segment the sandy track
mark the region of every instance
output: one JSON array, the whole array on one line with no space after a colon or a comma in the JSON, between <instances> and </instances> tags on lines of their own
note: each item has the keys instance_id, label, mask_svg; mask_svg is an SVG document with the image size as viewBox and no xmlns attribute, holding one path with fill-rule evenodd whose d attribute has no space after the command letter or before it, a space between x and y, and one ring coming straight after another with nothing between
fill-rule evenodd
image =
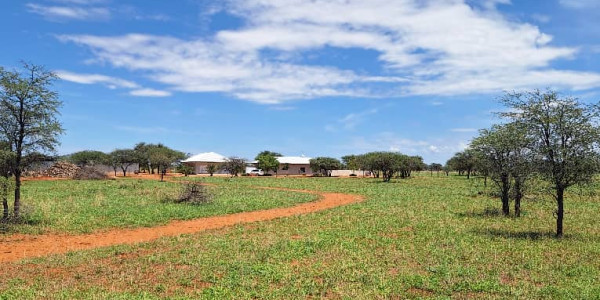
<instances>
[{"instance_id":1,"label":"sandy track","mask_svg":"<svg viewBox=\"0 0 600 300\"><path fill-rule=\"evenodd\" d=\"M151 241L163 237L195 233L212 229L217 229L239 224L270 220L278 218L311 213L362 201L363 197L356 195L337 193L331 193L293 189L258 187L257 188L268 190L283 190L293 192L309 193L319 195L319 200L284 208L277 208L248 212L202 218L184 221L173 221L165 225L160 226L131 229L117 229L96 233L80 235L58 235L54 234L42 235L13 235L0 242L0 262L11 262L26 258L38 257L53 254L60 254L72 251L90 249L122 244L133 244Z\"/></svg>"}]
</instances>

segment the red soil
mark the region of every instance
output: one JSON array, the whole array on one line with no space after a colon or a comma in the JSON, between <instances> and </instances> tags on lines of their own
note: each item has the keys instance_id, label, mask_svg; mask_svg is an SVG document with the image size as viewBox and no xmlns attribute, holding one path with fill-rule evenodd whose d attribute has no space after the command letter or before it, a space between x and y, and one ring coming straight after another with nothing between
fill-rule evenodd
<instances>
[{"instance_id":1,"label":"red soil","mask_svg":"<svg viewBox=\"0 0 600 300\"><path fill-rule=\"evenodd\" d=\"M320 195L319 200L290 207L264 210L203 218L185 221L174 221L162 226L131 229L118 229L83 235L58 235L54 234L40 235L14 235L0 242L0 262L11 262L26 258L37 257L53 254L60 254L73 251L103 247L121 244L132 244L151 241L161 237L195 233L212 229L217 229L243 223L263 221L315 212L362 201L363 197L356 195L290 189L257 187L261 189L284 190L294 192L308 193Z\"/></svg>"}]
</instances>

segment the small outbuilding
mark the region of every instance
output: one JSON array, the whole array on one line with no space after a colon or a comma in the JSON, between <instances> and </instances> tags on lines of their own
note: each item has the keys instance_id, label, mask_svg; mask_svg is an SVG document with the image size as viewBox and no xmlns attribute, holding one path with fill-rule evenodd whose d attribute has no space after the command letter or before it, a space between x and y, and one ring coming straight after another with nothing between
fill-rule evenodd
<instances>
[{"instance_id":1,"label":"small outbuilding","mask_svg":"<svg viewBox=\"0 0 600 300\"><path fill-rule=\"evenodd\" d=\"M310 167L310 160L311 158L303 156L282 156L280 157L276 157L280 165L277 174L280 175L314 175ZM274 175L274 172L270 171L267 173ZM252 164L256 165L256 160Z\"/></svg>"}]
</instances>

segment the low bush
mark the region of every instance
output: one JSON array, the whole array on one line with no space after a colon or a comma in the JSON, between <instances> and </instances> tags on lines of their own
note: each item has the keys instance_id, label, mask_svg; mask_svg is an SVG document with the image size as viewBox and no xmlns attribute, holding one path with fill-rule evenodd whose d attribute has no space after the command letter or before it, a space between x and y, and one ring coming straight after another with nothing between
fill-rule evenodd
<instances>
[{"instance_id":1,"label":"low bush","mask_svg":"<svg viewBox=\"0 0 600 300\"><path fill-rule=\"evenodd\" d=\"M197 205L212 202L213 196L208 190L205 186L198 182L191 182L189 183L185 183L182 188L181 192L177 198L171 200L171 202L178 203L184 203Z\"/></svg>"},{"instance_id":2,"label":"low bush","mask_svg":"<svg viewBox=\"0 0 600 300\"><path fill-rule=\"evenodd\" d=\"M102 180L107 179L109 178L107 174L93 167L87 166L82 168L81 168L77 171L73 177L73 179L80 180Z\"/></svg>"}]
</instances>

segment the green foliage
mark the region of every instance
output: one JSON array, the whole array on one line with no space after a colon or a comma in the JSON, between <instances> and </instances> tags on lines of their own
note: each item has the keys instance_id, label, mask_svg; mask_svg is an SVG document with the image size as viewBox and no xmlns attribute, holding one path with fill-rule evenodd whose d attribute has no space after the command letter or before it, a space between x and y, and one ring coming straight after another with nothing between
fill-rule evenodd
<instances>
[{"instance_id":1,"label":"green foliage","mask_svg":"<svg viewBox=\"0 0 600 300\"><path fill-rule=\"evenodd\" d=\"M83 151L76 152L67 156L67 160L72 163L81 167L86 166L92 166L105 163L108 159L108 155L104 152L91 150L85 150Z\"/></svg>"},{"instance_id":2,"label":"green foliage","mask_svg":"<svg viewBox=\"0 0 600 300\"><path fill-rule=\"evenodd\" d=\"M0 140L8 142L12 151L15 155L13 169L15 180L14 214L17 219L19 217L21 176L24 166L23 156L36 151L46 151L53 152L58 144L58 136L64 131L58 119L59 109L62 103L58 98L58 94L49 88L57 77L54 73L48 71L42 66L23 63L21 71L10 71L0 68Z\"/></svg>"},{"instance_id":3,"label":"green foliage","mask_svg":"<svg viewBox=\"0 0 600 300\"><path fill-rule=\"evenodd\" d=\"M206 166L206 171L211 175L209 176L213 176L213 174L218 172L221 167L219 164L218 164L211 163Z\"/></svg>"},{"instance_id":4,"label":"green foliage","mask_svg":"<svg viewBox=\"0 0 600 300\"><path fill-rule=\"evenodd\" d=\"M342 157L341 158L343 163L347 169L354 171L360 168L357 160L357 156L355 155L347 155Z\"/></svg>"},{"instance_id":5,"label":"green foliage","mask_svg":"<svg viewBox=\"0 0 600 300\"><path fill-rule=\"evenodd\" d=\"M190 165L184 163L180 163L177 168L177 172L178 172L185 175L186 176L190 175L194 173L194 167Z\"/></svg>"},{"instance_id":6,"label":"green foliage","mask_svg":"<svg viewBox=\"0 0 600 300\"><path fill-rule=\"evenodd\" d=\"M522 93L515 92L507 93L501 100L511 111L499 114L502 116L523 125L526 129L526 134L532 141L532 150L535 156L539 158L536 162L540 174L552 183L556 192L555 196L557 203L557 236L561 237L563 233L564 203L564 191L570 186L589 182L599 170L599 160L598 149L600 138L600 128L598 124L600 113L599 106L584 105L576 99L571 97L562 97L556 91L550 90L543 92L538 90Z\"/></svg>"},{"instance_id":7,"label":"green foliage","mask_svg":"<svg viewBox=\"0 0 600 300\"><path fill-rule=\"evenodd\" d=\"M331 176L331 170L341 169L341 162L337 159L329 157L318 157L310 159L310 168L315 172L320 172L324 176Z\"/></svg>"},{"instance_id":8,"label":"green foliage","mask_svg":"<svg viewBox=\"0 0 600 300\"><path fill-rule=\"evenodd\" d=\"M517 123L510 123L502 125L495 125L490 129L485 129L480 131L480 135L471 142L471 146L478 156L478 169L490 175L492 180L496 183L503 207L502 210L505 216L509 216L509 192L514 189L515 207L515 212L516 216L520 216L520 201L524 194L524 187L526 179L530 177L533 171L533 153L530 149L532 145L532 140L527 136L526 129L523 124Z\"/></svg>"},{"instance_id":9,"label":"green foliage","mask_svg":"<svg viewBox=\"0 0 600 300\"><path fill-rule=\"evenodd\" d=\"M128 168L132 165L138 161L137 153L131 149L116 149L109 154L109 164L113 167L116 175L117 168L121 168L124 177L126 176Z\"/></svg>"},{"instance_id":10,"label":"green foliage","mask_svg":"<svg viewBox=\"0 0 600 300\"><path fill-rule=\"evenodd\" d=\"M272 153L264 153L269 151L263 151L261 155L260 153L256 158L257 162L258 162L257 167L262 170L265 174L271 171L276 172L278 171L280 164L276 156Z\"/></svg>"},{"instance_id":11,"label":"green foliage","mask_svg":"<svg viewBox=\"0 0 600 300\"><path fill-rule=\"evenodd\" d=\"M412 171L420 171L426 169L426 165L423 161L422 157L418 156L410 156L395 152L372 152L357 156L356 155L355 161L360 169L369 171L374 174L374 176L378 178L382 175L384 181L389 182L396 172L403 178L411 177Z\"/></svg>"},{"instance_id":12,"label":"green foliage","mask_svg":"<svg viewBox=\"0 0 600 300\"><path fill-rule=\"evenodd\" d=\"M283 155L277 152L270 151L268 150L264 150L257 154L257 157L256 155L255 160L258 160L260 156L267 156L282 157Z\"/></svg>"}]
</instances>

